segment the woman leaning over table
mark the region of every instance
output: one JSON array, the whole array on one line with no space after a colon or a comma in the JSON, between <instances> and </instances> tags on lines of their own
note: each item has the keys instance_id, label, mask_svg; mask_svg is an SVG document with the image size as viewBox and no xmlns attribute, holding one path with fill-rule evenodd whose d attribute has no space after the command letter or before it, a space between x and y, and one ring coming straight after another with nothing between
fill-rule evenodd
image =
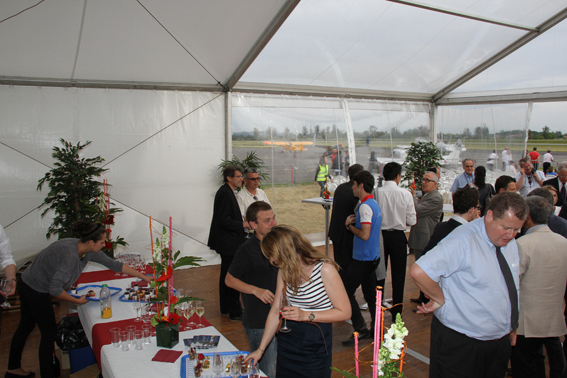
<instances>
[{"instance_id":1,"label":"woman leaning over table","mask_svg":"<svg viewBox=\"0 0 567 378\"><path fill-rule=\"evenodd\" d=\"M88 301L84 295L79 298L75 298L68 294L64 289L71 287L78 278L89 261L95 261L117 272L122 272L149 282L153 279L141 273L128 266L112 259L100 252L105 243L106 235L105 229L101 224L79 221L73 227L73 232L81 238L66 238L56 241L40 252L33 262L22 275L17 284L17 289L21 299L20 322L12 339L8 364L8 370L4 378L34 377L35 373L24 371L21 367L21 358L26 340L37 324L40 330L41 336L39 351L40 374L42 378L48 378L53 377L52 363L52 356L57 329L55 317L50 296L82 305Z\"/></svg>"},{"instance_id":2,"label":"woman leaning over table","mask_svg":"<svg viewBox=\"0 0 567 378\"><path fill-rule=\"evenodd\" d=\"M308 240L303 237L295 228L288 226L275 226L264 238L261 243L262 251L273 265L279 267L276 294L266 322L264 334L259 348L248 356L246 360L252 359L256 362L261 358L264 350L278 330L280 310L283 306L281 313L291 331L287 333L278 333L276 374L278 378L295 377L330 377L332 358L332 322L350 320L351 312L350 303L338 271L338 266L322 253L315 250ZM287 307L281 305L284 290L291 306Z\"/></svg>"}]
</instances>

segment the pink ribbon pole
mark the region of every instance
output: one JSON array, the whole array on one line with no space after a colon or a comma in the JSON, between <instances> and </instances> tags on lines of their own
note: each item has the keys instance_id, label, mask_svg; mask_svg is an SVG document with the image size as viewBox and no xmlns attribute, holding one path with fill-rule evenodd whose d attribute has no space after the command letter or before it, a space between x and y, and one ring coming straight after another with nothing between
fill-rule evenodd
<instances>
[{"instance_id":1,"label":"pink ribbon pole","mask_svg":"<svg viewBox=\"0 0 567 378\"><path fill-rule=\"evenodd\" d=\"M373 378L378 378L379 358L379 352L381 340L381 337L380 337L382 329L381 317L382 313L382 291L377 286L377 290L376 299L377 297L376 308L375 322L374 333L374 347L373 370Z\"/></svg>"},{"instance_id":2,"label":"pink ribbon pole","mask_svg":"<svg viewBox=\"0 0 567 378\"><path fill-rule=\"evenodd\" d=\"M356 377L359 377L359 340L358 338L359 334L358 332L354 332L353 335L354 335L355 345L355 361L356 373Z\"/></svg>"}]
</instances>

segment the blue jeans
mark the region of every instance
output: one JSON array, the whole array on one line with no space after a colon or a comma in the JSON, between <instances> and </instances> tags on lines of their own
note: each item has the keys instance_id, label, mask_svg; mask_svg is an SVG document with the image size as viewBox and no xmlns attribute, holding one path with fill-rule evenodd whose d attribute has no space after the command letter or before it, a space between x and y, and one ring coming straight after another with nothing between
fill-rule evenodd
<instances>
[{"instance_id":1,"label":"blue jeans","mask_svg":"<svg viewBox=\"0 0 567 378\"><path fill-rule=\"evenodd\" d=\"M274 337L264 352L263 356L258 363L261 370L270 378L275 378L275 367L277 356L277 344L276 337ZM250 329L245 327L244 328L250 343L251 351L256 351L259 347L264 333L264 329Z\"/></svg>"}]
</instances>

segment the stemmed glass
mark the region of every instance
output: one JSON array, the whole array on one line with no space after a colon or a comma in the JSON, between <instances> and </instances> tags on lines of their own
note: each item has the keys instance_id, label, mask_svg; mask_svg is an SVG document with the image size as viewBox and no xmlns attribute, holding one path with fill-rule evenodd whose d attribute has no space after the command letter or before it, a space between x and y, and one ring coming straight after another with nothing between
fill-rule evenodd
<instances>
[{"instance_id":1,"label":"stemmed glass","mask_svg":"<svg viewBox=\"0 0 567 378\"><path fill-rule=\"evenodd\" d=\"M241 374L241 368L240 363L238 359L236 359L232 361L230 368L230 376L234 378L238 378Z\"/></svg>"},{"instance_id":2,"label":"stemmed glass","mask_svg":"<svg viewBox=\"0 0 567 378\"><path fill-rule=\"evenodd\" d=\"M11 307L7 299L8 294L11 292L13 287L14 281L10 279L5 279L5 278L0 281L0 292L4 298L2 298L3 302L0 306L0 307L5 308Z\"/></svg>"},{"instance_id":3,"label":"stemmed glass","mask_svg":"<svg viewBox=\"0 0 567 378\"><path fill-rule=\"evenodd\" d=\"M283 333L287 333L291 331L291 329L287 327L287 319L283 318L283 314L282 316L283 320L283 325L280 329L279 331ZM281 300L281 310L283 313L283 308L285 307L289 307L290 305L288 298L284 295Z\"/></svg>"},{"instance_id":4,"label":"stemmed glass","mask_svg":"<svg viewBox=\"0 0 567 378\"><path fill-rule=\"evenodd\" d=\"M189 319L195 314L196 310L195 301L189 301L187 302L188 308L188 313ZM188 323L188 326L192 327L196 327L197 324L194 322L192 321Z\"/></svg>"},{"instance_id":5,"label":"stemmed glass","mask_svg":"<svg viewBox=\"0 0 567 378\"><path fill-rule=\"evenodd\" d=\"M202 314L203 316L205 312L204 305L203 301L195 301L195 306L196 312L199 317L199 322L196 326L196 328L203 328L206 327L201 324L201 320Z\"/></svg>"},{"instance_id":6,"label":"stemmed glass","mask_svg":"<svg viewBox=\"0 0 567 378\"><path fill-rule=\"evenodd\" d=\"M177 305L182 316L185 317L186 321L188 318L188 304L187 302L183 302L183 303ZM181 331L184 331L193 329L187 326L182 326Z\"/></svg>"},{"instance_id":7,"label":"stemmed glass","mask_svg":"<svg viewBox=\"0 0 567 378\"><path fill-rule=\"evenodd\" d=\"M138 322L142 321L141 317L140 316L141 308L142 304L140 299L138 296L133 299L133 306L136 312L136 319L133 321Z\"/></svg>"},{"instance_id":8,"label":"stemmed glass","mask_svg":"<svg viewBox=\"0 0 567 378\"><path fill-rule=\"evenodd\" d=\"M221 374L224 370L224 362L221 354L216 353L213 358L213 371L215 374L217 378L221 378Z\"/></svg>"},{"instance_id":9,"label":"stemmed glass","mask_svg":"<svg viewBox=\"0 0 567 378\"><path fill-rule=\"evenodd\" d=\"M114 256L114 259L118 262L122 262L123 264L123 256L122 254L118 254ZM121 273L120 272L116 272L114 276L121 276Z\"/></svg>"}]
</instances>

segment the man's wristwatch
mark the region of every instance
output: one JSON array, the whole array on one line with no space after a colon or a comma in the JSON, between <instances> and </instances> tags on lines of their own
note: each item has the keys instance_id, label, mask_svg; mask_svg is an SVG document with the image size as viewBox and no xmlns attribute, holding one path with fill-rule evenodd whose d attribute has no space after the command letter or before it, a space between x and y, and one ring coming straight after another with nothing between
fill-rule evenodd
<instances>
[{"instance_id":1,"label":"man's wristwatch","mask_svg":"<svg viewBox=\"0 0 567 378\"><path fill-rule=\"evenodd\" d=\"M315 320L315 316L313 312L313 310L309 315L309 321L312 322Z\"/></svg>"}]
</instances>

